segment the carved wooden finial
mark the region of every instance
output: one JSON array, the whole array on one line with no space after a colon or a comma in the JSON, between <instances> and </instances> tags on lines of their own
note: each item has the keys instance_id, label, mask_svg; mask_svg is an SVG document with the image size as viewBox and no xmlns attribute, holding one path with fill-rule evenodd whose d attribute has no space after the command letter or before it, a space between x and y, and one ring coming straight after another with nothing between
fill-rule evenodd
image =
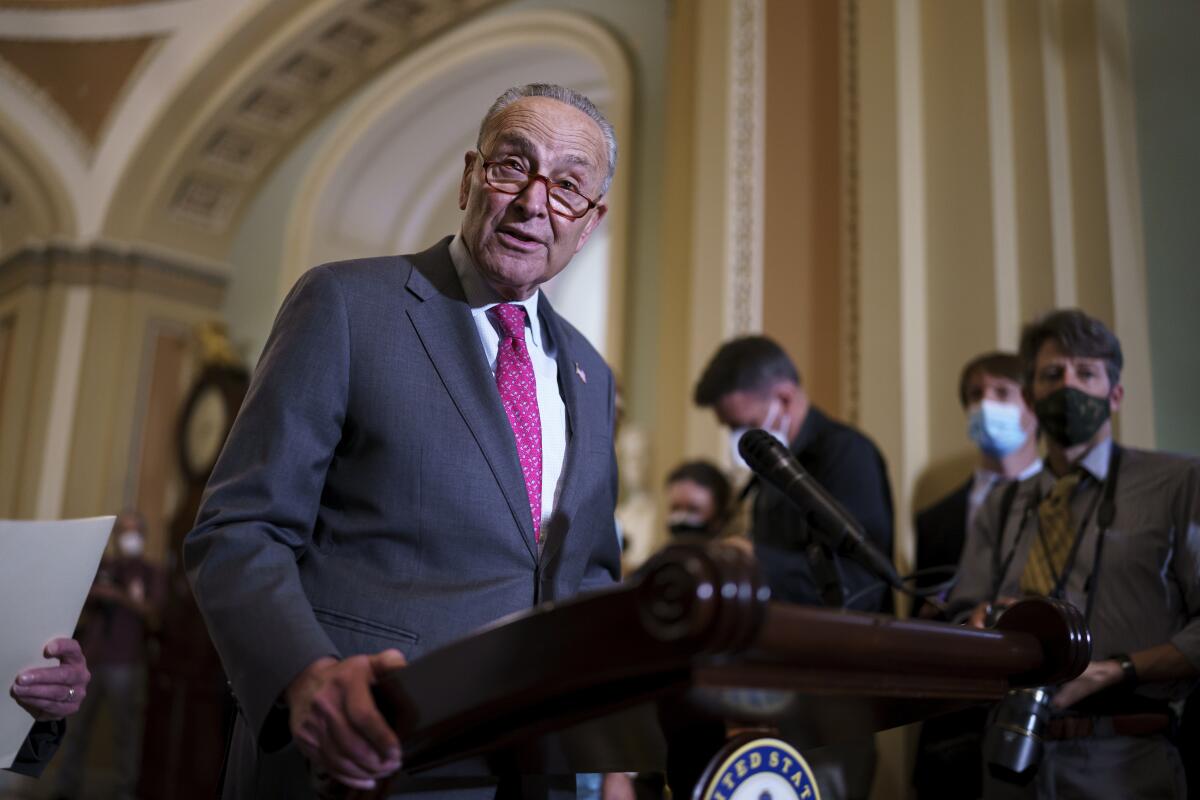
<instances>
[{"instance_id":1,"label":"carved wooden finial","mask_svg":"<svg viewBox=\"0 0 1200 800\"><path fill-rule=\"evenodd\" d=\"M243 361L236 351L229 338L227 325L223 322L215 320L208 320L199 324L196 329L197 339L199 343L202 363L207 366L214 365L233 367L243 367Z\"/></svg>"}]
</instances>

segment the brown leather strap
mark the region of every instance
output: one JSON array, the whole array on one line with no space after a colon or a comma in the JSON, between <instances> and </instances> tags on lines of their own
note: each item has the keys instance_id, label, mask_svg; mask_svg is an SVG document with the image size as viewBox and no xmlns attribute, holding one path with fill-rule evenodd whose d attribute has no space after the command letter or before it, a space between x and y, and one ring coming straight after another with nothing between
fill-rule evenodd
<instances>
[{"instance_id":1,"label":"brown leather strap","mask_svg":"<svg viewBox=\"0 0 1200 800\"><path fill-rule=\"evenodd\" d=\"M1047 725L1044 738L1051 740L1061 740L1081 738L1091 736L1147 736L1163 732L1169 729L1171 722L1170 714L1162 713L1144 713L1096 717L1082 716L1066 716L1051 719Z\"/></svg>"},{"instance_id":2,"label":"brown leather strap","mask_svg":"<svg viewBox=\"0 0 1200 800\"><path fill-rule=\"evenodd\" d=\"M1161 733L1170 727L1171 718L1169 714L1159 714L1148 713L1140 714L1119 715L1112 717L1112 727L1115 735L1124 736L1143 736Z\"/></svg>"}]
</instances>

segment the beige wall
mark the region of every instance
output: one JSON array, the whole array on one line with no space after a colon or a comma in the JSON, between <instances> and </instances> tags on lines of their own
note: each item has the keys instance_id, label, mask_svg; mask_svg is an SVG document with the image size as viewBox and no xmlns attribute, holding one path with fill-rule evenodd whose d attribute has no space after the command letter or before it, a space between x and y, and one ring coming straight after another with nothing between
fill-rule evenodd
<instances>
[{"instance_id":1,"label":"beige wall","mask_svg":"<svg viewBox=\"0 0 1200 800\"><path fill-rule=\"evenodd\" d=\"M0 265L0 316L6 327L7 353L0 388L0 518L60 518L113 513L126 505L142 504L152 510L147 551L155 558L163 556L163 532L172 497L178 496L173 427L185 383L197 367L193 351L166 363L174 375L155 375L164 363L155 354L164 334L191 347L193 326L213 317L221 299L223 281L173 264L95 249L80 251L53 248L19 254ZM155 498L137 497L144 469L153 470ZM175 386L175 391L154 395L160 407L149 406L155 380ZM158 425L147 431L146 419L157 419Z\"/></svg>"},{"instance_id":2,"label":"beige wall","mask_svg":"<svg viewBox=\"0 0 1200 800\"><path fill-rule=\"evenodd\" d=\"M25 286L0 297L0 317L5 318L10 326L9 356L5 364L4 396L0 400L0 481L0 517L30 517L34 514L49 405L47 401L51 391L52 372L59 336L53 320L62 314L63 290Z\"/></svg>"},{"instance_id":3,"label":"beige wall","mask_svg":"<svg viewBox=\"0 0 1200 800\"><path fill-rule=\"evenodd\" d=\"M763 230L763 330L791 353L815 402L834 414L843 415L843 332L847 316L843 286L843 233L841 45L839 4L825 0L773 0L765 5L765 156Z\"/></svg>"},{"instance_id":4,"label":"beige wall","mask_svg":"<svg viewBox=\"0 0 1200 800\"><path fill-rule=\"evenodd\" d=\"M935 499L963 477L964 459L969 455L956 394L957 370L973 355L990 348L1014 348L1021 323L1057 305L1078 305L1115 327L1122 338L1135 343L1144 335L1145 309L1130 308L1130 325L1119 325L1113 286L1141 279L1138 265L1116 260L1109 244L1129 221L1110 222L1107 209L1123 186L1109 179L1109 166L1129 154L1116 152L1128 132L1101 107L1102 74L1126 67L1118 58L1101 63L1094 2L1082 0L1054 3L865 0L859 4L860 167L857 191L863 211L859 229L861 296L861 422L884 446L901 503L900 561L907 560L910 511ZM1146 444L1148 405L1124 413L1123 437ZM1150 387L1139 385L1136 391L1146 398Z\"/></svg>"}]
</instances>

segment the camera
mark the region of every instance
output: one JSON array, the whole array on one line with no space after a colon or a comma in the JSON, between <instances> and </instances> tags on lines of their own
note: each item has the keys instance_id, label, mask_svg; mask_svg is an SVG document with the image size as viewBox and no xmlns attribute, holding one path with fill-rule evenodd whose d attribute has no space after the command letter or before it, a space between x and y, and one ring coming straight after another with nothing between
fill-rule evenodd
<instances>
[{"instance_id":1,"label":"camera","mask_svg":"<svg viewBox=\"0 0 1200 800\"><path fill-rule=\"evenodd\" d=\"M1027 785L1036 773L1044 753L1043 735L1051 713L1050 701L1052 694L1051 686L1011 690L993 711L983 744L984 757L990 774L995 778L1020 785Z\"/></svg>"}]
</instances>

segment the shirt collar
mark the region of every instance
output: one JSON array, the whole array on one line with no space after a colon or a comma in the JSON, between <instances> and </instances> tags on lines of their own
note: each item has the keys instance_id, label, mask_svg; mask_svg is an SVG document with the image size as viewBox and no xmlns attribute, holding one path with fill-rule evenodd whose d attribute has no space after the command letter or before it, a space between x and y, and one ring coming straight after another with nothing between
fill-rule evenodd
<instances>
[{"instance_id":1,"label":"shirt collar","mask_svg":"<svg viewBox=\"0 0 1200 800\"><path fill-rule=\"evenodd\" d=\"M1018 474L1016 480L1023 481L1040 473L1043 468L1043 464L1041 459L1034 459L1022 472Z\"/></svg>"},{"instance_id":2,"label":"shirt collar","mask_svg":"<svg viewBox=\"0 0 1200 800\"><path fill-rule=\"evenodd\" d=\"M982 467L976 467L973 474L972 487L973 491L985 486L989 486L1002 478L1002 474Z\"/></svg>"},{"instance_id":3,"label":"shirt collar","mask_svg":"<svg viewBox=\"0 0 1200 800\"><path fill-rule=\"evenodd\" d=\"M1109 437L1097 444L1072 466L1081 468L1098 482L1104 482L1107 477L1113 444L1112 438ZM1056 480L1051 470L1047 467L1044 471L1043 483L1047 486L1052 486Z\"/></svg>"},{"instance_id":4,"label":"shirt collar","mask_svg":"<svg viewBox=\"0 0 1200 800\"><path fill-rule=\"evenodd\" d=\"M533 324L541 319L538 315L540 290L535 291L530 297L523 300L505 301L481 276L477 265L462 239L461 233L454 235L449 247L450 257L463 288L466 299L473 313L485 313L495 306L506 302L525 307L533 345L542 350L542 337L541 324Z\"/></svg>"},{"instance_id":5,"label":"shirt collar","mask_svg":"<svg viewBox=\"0 0 1200 800\"><path fill-rule=\"evenodd\" d=\"M1100 442L1081 458L1078 464L1098 481L1103 482L1107 476L1113 440L1109 437Z\"/></svg>"},{"instance_id":6,"label":"shirt collar","mask_svg":"<svg viewBox=\"0 0 1200 800\"><path fill-rule=\"evenodd\" d=\"M1002 474L980 466L975 468L973 478L972 489L990 487L993 483L1005 479ZM1041 459L1035 459L1013 479L1018 482L1026 480L1041 472L1043 465Z\"/></svg>"}]
</instances>

